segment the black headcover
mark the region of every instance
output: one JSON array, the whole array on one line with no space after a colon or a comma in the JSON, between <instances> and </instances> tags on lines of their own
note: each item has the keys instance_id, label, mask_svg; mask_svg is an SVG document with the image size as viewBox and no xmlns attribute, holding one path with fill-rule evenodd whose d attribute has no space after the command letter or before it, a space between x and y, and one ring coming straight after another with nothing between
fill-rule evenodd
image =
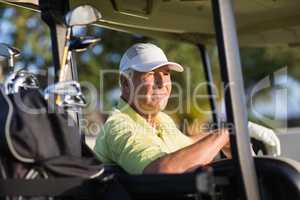
<instances>
[{"instance_id":1,"label":"black headcover","mask_svg":"<svg viewBox=\"0 0 300 200\"><path fill-rule=\"evenodd\" d=\"M85 144L81 142L81 137L77 126L69 126L70 118L66 112L55 112L48 109L48 105L39 91L35 89L29 90L21 90L18 94L5 95L1 90L0 97L0 156L2 164L6 166L6 171L11 171L1 175L8 177L17 178L15 177L23 178L31 167L35 168L42 171L48 177L67 176L87 177L94 177L101 173L102 168L101 164ZM28 170L21 172L17 170L11 170L17 167L18 169L20 164ZM9 164L14 163L12 168Z\"/></svg>"}]
</instances>

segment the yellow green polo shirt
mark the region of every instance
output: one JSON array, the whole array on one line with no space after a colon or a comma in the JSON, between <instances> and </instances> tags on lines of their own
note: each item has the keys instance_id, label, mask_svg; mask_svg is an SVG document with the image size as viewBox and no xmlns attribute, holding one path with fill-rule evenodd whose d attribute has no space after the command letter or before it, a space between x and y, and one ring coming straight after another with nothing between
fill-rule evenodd
<instances>
[{"instance_id":1,"label":"yellow green polo shirt","mask_svg":"<svg viewBox=\"0 0 300 200\"><path fill-rule=\"evenodd\" d=\"M165 155L178 150L193 143L192 140L178 130L174 122L167 114L160 112L157 116L157 128L154 128L128 104L124 101L120 100L119 104L112 112L98 135L94 149L96 154L103 163L107 163L116 164L123 168L127 172L131 174L141 174L146 166L155 160Z\"/></svg>"}]
</instances>

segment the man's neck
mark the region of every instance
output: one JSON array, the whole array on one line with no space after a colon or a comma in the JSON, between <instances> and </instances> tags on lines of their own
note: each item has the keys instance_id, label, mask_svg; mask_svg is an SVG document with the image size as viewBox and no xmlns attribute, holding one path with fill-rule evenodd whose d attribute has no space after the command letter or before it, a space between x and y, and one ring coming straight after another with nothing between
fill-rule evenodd
<instances>
[{"instance_id":1,"label":"man's neck","mask_svg":"<svg viewBox=\"0 0 300 200\"><path fill-rule=\"evenodd\" d=\"M122 96L120 97L126 102L140 115L153 127L155 128L156 126L156 121L157 113L153 114L153 113L151 114L142 112L135 106L133 102L129 102L127 99Z\"/></svg>"},{"instance_id":2,"label":"man's neck","mask_svg":"<svg viewBox=\"0 0 300 200\"><path fill-rule=\"evenodd\" d=\"M154 128L156 128L156 124L157 126L156 122L156 118L157 114L155 115L146 114L138 113L145 119L146 119L147 122Z\"/></svg>"}]
</instances>

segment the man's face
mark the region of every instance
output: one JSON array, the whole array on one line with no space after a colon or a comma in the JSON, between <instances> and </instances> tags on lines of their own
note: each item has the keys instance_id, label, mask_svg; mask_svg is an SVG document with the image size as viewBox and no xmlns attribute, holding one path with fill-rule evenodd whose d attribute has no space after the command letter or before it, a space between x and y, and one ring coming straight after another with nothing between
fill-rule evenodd
<instances>
[{"instance_id":1,"label":"man's face","mask_svg":"<svg viewBox=\"0 0 300 200\"><path fill-rule=\"evenodd\" d=\"M168 66L164 66L150 72L134 72L132 79L132 89L130 89L132 93L133 102L136 108L140 111L144 113L150 114L154 114L162 110L166 107L171 91L171 82L170 71Z\"/></svg>"}]
</instances>

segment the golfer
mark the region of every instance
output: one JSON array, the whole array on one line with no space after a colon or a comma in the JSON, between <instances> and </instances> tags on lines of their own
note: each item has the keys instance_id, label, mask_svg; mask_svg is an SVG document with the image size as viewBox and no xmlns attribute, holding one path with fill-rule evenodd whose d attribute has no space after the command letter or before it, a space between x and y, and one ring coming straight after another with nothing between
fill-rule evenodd
<instances>
[{"instance_id":1,"label":"golfer","mask_svg":"<svg viewBox=\"0 0 300 200\"><path fill-rule=\"evenodd\" d=\"M202 134L196 138L191 138L182 133L176 126L172 119L166 114L162 112L166 107L171 91L171 71L181 72L184 70L182 66L174 62L169 62L163 51L155 45L150 43L139 43L132 46L126 51L121 60L119 68L120 72L120 79L121 95L118 106L111 113L98 136L94 149L97 155L102 162L116 164L124 169L129 174L183 173L190 171L198 167L209 164L221 150L230 158L229 134L226 129L222 129ZM278 139L272 130L266 128L253 123L249 123L249 130L250 136L262 141L266 146L270 154L275 156L280 154L280 144Z\"/></svg>"}]
</instances>

